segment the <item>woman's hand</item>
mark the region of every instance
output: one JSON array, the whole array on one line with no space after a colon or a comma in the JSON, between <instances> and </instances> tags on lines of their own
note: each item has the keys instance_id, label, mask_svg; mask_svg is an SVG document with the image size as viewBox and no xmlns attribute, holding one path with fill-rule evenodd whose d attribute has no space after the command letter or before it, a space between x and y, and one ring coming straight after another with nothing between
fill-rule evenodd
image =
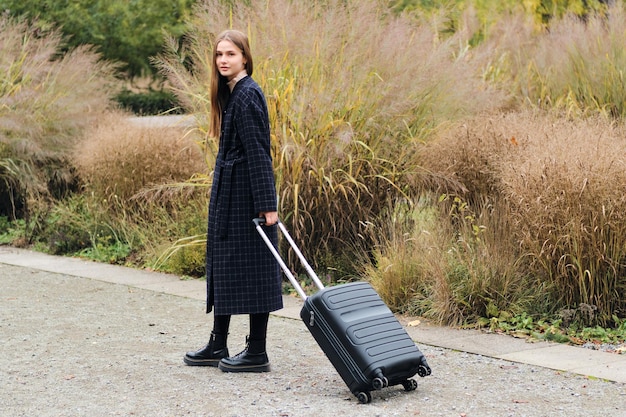
<instances>
[{"instance_id":1,"label":"woman's hand","mask_svg":"<svg viewBox=\"0 0 626 417\"><path fill-rule=\"evenodd\" d=\"M278 221L278 214L275 210L271 212L262 212L258 215L265 218L265 225L267 226L271 226L277 223Z\"/></svg>"}]
</instances>

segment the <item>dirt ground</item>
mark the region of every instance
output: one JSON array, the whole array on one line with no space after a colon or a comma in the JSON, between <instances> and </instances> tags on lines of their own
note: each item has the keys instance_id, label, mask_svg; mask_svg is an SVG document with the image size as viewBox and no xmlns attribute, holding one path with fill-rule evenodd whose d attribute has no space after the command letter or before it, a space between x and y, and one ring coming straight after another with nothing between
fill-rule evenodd
<instances>
[{"instance_id":1,"label":"dirt ground","mask_svg":"<svg viewBox=\"0 0 626 417\"><path fill-rule=\"evenodd\" d=\"M433 375L419 379L417 391L405 392L400 385L373 392L373 402L363 406L351 394L300 321L272 316L270 320L268 350L273 371L266 374L226 374L214 368L190 367L182 363L184 351L197 349L207 342L211 317L206 315L201 301L87 279L0 264L0 334L3 340L0 358L0 415L8 417L19 416L273 416L279 417L322 416L463 416L467 417L540 416L600 416L626 417L626 385L419 344L433 370ZM243 348L247 326L246 316L233 318L229 347L233 354Z\"/></svg>"}]
</instances>

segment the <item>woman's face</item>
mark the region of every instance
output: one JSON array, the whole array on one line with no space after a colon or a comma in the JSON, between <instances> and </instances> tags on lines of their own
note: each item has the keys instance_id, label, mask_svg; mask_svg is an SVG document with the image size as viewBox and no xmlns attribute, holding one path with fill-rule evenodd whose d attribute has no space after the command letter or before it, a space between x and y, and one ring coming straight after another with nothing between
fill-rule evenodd
<instances>
[{"instance_id":1,"label":"woman's face","mask_svg":"<svg viewBox=\"0 0 626 417\"><path fill-rule=\"evenodd\" d=\"M230 81L236 76L245 68L246 60L241 50L229 40L222 40L217 44L216 53L216 62L219 73Z\"/></svg>"}]
</instances>

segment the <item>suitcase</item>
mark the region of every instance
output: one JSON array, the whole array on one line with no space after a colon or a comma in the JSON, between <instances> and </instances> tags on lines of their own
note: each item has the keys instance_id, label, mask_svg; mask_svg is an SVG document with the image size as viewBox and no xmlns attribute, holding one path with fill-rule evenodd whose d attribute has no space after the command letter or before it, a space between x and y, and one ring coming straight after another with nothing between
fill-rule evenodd
<instances>
[{"instance_id":1,"label":"suitcase","mask_svg":"<svg viewBox=\"0 0 626 417\"><path fill-rule=\"evenodd\" d=\"M414 391L418 384L413 378L416 374L423 377L431 374L431 370L423 354L387 306L368 282L357 282L328 287L324 286L298 248L283 224L279 221L278 226L319 290L313 296L307 296L262 229L264 219L253 219L257 230L268 246L291 283L304 301L300 316L314 338L352 393L363 405L372 401L371 391L380 390L389 386L402 385L406 391Z\"/></svg>"}]
</instances>

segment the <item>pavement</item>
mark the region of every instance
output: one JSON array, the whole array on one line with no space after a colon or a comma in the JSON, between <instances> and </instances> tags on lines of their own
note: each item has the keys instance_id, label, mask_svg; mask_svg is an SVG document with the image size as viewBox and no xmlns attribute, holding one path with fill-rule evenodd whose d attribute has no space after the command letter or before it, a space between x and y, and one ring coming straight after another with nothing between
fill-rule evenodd
<instances>
[{"instance_id":1,"label":"pavement","mask_svg":"<svg viewBox=\"0 0 626 417\"><path fill-rule=\"evenodd\" d=\"M526 339L480 331L436 326L423 322L418 323L414 320L401 319L411 337L420 345L429 345L519 363L527 364L613 382L626 383L626 355L605 352L551 342L530 342ZM0 264L4 264L128 286L160 293L200 300L205 300L205 282L201 280L184 280L175 275L93 262L76 258L53 256L24 249L9 247L0 247ZM289 296L284 296L285 308L272 314L289 319L300 320L299 313L302 303L300 299Z\"/></svg>"}]
</instances>

